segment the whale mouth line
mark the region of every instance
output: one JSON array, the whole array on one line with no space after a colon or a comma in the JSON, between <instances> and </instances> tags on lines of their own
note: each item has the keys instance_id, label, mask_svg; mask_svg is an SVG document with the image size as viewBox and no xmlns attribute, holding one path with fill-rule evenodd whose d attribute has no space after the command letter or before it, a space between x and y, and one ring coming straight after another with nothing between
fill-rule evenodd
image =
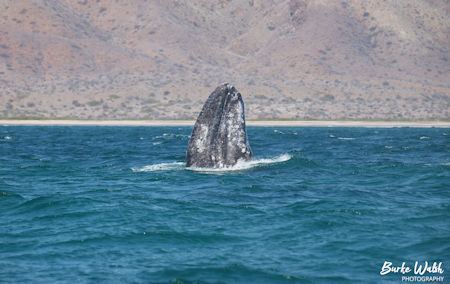
<instances>
[{"instance_id":1,"label":"whale mouth line","mask_svg":"<svg viewBox=\"0 0 450 284\"><path fill-rule=\"evenodd\" d=\"M282 163L288 161L294 157L290 154L284 154L271 158L265 158L255 159L248 161L240 161L232 166L220 168L208 168L190 167L186 167L184 162L176 161L178 162L167 162L150 165L148 165L141 167L133 167L130 169L134 172L145 172L172 171L187 170L196 172L209 173L219 173L234 172L248 170L259 167L270 166L270 165Z\"/></svg>"}]
</instances>

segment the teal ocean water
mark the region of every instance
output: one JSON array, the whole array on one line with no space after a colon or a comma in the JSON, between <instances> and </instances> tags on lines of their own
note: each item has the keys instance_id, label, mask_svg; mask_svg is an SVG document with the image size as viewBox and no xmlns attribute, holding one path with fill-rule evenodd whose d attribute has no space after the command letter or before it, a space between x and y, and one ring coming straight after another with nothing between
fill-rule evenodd
<instances>
[{"instance_id":1,"label":"teal ocean water","mask_svg":"<svg viewBox=\"0 0 450 284\"><path fill-rule=\"evenodd\" d=\"M248 135L256 161L223 171L211 171L185 168L183 164L191 127L112 127L0 126L0 282L9 283L257 283L400 283L401 274L379 275L385 260L400 266L404 261L411 266L416 261L442 262L445 280L449 280L450 246L450 128L312 128L248 127Z\"/></svg>"}]
</instances>

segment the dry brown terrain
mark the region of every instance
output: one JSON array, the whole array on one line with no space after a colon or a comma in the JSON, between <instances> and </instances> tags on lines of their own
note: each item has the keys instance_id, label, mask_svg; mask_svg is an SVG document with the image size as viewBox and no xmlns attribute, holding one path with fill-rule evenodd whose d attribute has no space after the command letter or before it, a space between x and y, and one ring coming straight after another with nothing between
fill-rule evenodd
<instances>
[{"instance_id":1,"label":"dry brown terrain","mask_svg":"<svg viewBox=\"0 0 450 284\"><path fill-rule=\"evenodd\" d=\"M353 1L309 0L272 1L268 0L190 0L0 0L0 117L88 118L99 119L195 119L204 101L217 85L226 81L234 84L244 97L248 118L337 119L450 119L450 65L449 61L450 33L450 4L444 0Z\"/></svg>"}]
</instances>

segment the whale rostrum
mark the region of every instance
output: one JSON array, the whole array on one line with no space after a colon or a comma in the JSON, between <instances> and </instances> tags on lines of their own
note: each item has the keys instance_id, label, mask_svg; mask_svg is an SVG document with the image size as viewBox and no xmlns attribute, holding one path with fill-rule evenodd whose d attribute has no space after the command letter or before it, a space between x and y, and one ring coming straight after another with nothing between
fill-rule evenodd
<instances>
[{"instance_id":1,"label":"whale rostrum","mask_svg":"<svg viewBox=\"0 0 450 284\"><path fill-rule=\"evenodd\" d=\"M213 168L221 168L233 166L238 162L251 160L253 155L247 137L245 120L244 103L241 95L234 87L227 83L216 88L210 95L204 105L196 121L188 146L186 157L186 167Z\"/></svg>"}]
</instances>

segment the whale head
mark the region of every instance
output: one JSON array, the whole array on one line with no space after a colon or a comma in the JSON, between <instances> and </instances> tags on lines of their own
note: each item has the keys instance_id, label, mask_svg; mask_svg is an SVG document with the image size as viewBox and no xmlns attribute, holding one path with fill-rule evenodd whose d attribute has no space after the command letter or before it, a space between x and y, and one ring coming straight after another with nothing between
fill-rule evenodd
<instances>
[{"instance_id":1,"label":"whale head","mask_svg":"<svg viewBox=\"0 0 450 284\"><path fill-rule=\"evenodd\" d=\"M233 166L240 161L246 161L252 159L252 152L250 148L246 132L245 120L244 103L241 95L232 85L225 83L216 88L207 99L196 121L189 143L186 156L186 167L214 168L220 168Z\"/></svg>"}]
</instances>

